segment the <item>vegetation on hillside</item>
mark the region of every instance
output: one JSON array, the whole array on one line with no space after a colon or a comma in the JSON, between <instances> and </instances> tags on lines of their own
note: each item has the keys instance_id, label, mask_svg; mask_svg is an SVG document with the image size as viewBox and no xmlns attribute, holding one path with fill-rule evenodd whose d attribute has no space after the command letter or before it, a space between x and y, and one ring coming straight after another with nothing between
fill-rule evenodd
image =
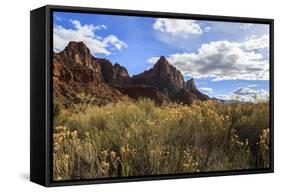
<instances>
[{"instance_id":1,"label":"vegetation on hillside","mask_svg":"<svg viewBox=\"0 0 281 192\"><path fill-rule=\"evenodd\" d=\"M61 107L56 102L54 111L53 158L53 180L62 180L96 178L151 175L181 173L217 171L259 168L269 168L269 144L269 103L225 104L215 101L195 102L191 105L171 104L163 106L156 106L151 100L142 99L136 102L129 102L112 103L101 106L97 106L89 104L76 104L66 109Z\"/></svg>"}]
</instances>

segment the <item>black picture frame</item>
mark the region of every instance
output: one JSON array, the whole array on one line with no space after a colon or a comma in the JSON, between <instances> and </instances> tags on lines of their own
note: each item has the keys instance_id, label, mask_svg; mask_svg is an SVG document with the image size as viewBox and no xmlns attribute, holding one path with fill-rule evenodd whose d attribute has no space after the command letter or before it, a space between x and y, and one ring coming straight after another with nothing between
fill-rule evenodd
<instances>
[{"instance_id":1,"label":"black picture frame","mask_svg":"<svg viewBox=\"0 0 281 192\"><path fill-rule=\"evenodd\" d=\"M34 10L30 12L30 67L31 72L30 81L30 159L30 180L41 185L50 187L55 186L107 183L139 181L186 178L204 177L248 174L267 173L274 173L274 20L270 19L239 17L204 15L178 13L156 12L129 10L106 9L83 7L72 7L64 6L48 5ZM270 55L270 125L270 168L245 170L205 172L193 173L175 174L140 176L116 178L109 178L82 180L56 181L52 181L52 106L52 80L53 28L53 11L75 12L84 13L92 13L116 15L138 16L145 17L155 17L176 18L215 21L232 22L270 24L270 45L269 49Z\"/></svg>"}]
</instances>

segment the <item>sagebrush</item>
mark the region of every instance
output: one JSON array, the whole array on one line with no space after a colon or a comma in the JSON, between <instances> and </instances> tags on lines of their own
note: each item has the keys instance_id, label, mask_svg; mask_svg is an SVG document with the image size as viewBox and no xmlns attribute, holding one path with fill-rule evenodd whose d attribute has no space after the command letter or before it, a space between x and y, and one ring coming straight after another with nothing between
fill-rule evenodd
<instances>
[{"instance_id":1,"label":"sagebrush","mask_svg":"<svg viewBox=\"0 0 281 192\"><path fill-rule=\"evenodd\" d=\"M225 104L215 101L195 102L190 106L178 104L171 104L163 106L157 106L148 99L142 99L136 102L111 103L103 106L98 106L87 104L77 104L65 109L59 109L56 103L56 115L54 120L53 149L53 180L61 180L131 176L154 175L165 174L230 170L261 168L266 168L270 166L269 110L269 102L236 104Z\"/></svg>"}]
</instances>

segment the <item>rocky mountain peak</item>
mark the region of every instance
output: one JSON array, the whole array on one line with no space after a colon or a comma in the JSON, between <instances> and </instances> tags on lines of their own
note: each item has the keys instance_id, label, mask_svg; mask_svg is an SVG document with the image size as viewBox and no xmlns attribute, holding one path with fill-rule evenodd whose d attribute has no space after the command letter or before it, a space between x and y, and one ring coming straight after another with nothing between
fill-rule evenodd
<instances>
[{"instance_id":1,"label":"rocky mountain peak","mask_svg":"<svg viewBox=\"0 0 281 192\"><path fill-rule=\"evenodd\" d=\"M160 66L169 66L170 65L168 61L165 56L160 56L160 57L156 63L155 62L155 66L159 67Z\"/></svg>"},{"instance_id":2,"label":"rocky mountain peak","mask_svg":"<svg viewBox=\"0 0 281 192\"><path fill-rule=\"evenodd\" d=\"M56 76L60 83L64 84L63 83L72 81L77 87L81 86L85 86L87 84L95 84L99 83L103 80L101 75L101 71L99 65L96 60L91 54L89 48L82 42L78 42L70 41L63 51L54 54L53 60L54 70L54 76ZM78 86L79 82L81 85Z\"/></svg>"},{"instance_id":3,"label":"rocky mountain peak","mask_svg":"<svg viewBox=\"0 0 281 192\"><path fill-rule=\"evenodd\" d=\"M128 72L126 68L117 63L116 62L113 66L113 70L115 71L117 76L124 77L128 77L129 76Z\"/></svg>"},{"instance_id":4,"label":"rocky mountain peak","mask_svg":"<svg viewBox=\"0 0 281 192\"><path fill-rule=\"evenodd\" d=\"M191 80L186 81L185 85L185 89L192 93L196 95L196 96L199 100L204 101L210 99L208 96L208 95L205 94L200 92L197 88L195 84L195 82L193 78L189 79Z\"/></svg>"},{"instance_id":5,"label":"rocky mountain peak","mask_svg":"<svg viewBox=\"0 0 281 192\"><path fill-rule=\"evenodd\" d=\"M71 99L70 96L77 92L86 92L91 94L98 98L102 99L106 98L110 100L120 99L129 97L133 99L147 97L159 103L175 101L187 104L191 104L194 99L198 99L202 101L210 99L207 95L203 94L196 88L195 81L191 79L185 83L182 73L172 65L169 62L164 56L161 56L152 68L134 76L130 77L127 69L118 63L112 64L110 60L103 58L97 58L91 55L89 48L82 42L77 42L71 41L64 50L58 53L54 53L53 62L53 75L55 94L60 97L67 99L65 100ZM65 86L66 84L69 90L65 90Z\"/></svg>"},{"instance_id":6,"label":"rocky mountain peak","mask_svg":"<svg viewBox=\"0 0 281 192\"><path fill-rule=\"evenodd\" d=\"M70 62L68 63L73 64L73 63L83 65L88 67L90 68L94 67L92 66L93 62L93 58L89 49L85 44L84 42L78 42L70 41L66 47L63 52L64 56L68 58Z\"/></svg>"},{"instance_id":7,"label":"rocky mountain peak","mask_svg":"<svg viewBox=\"0 0 281 192\"><path fill-rule=\"evenodd\" d=\"M154 71L160 75L162 74L163 75L172 74L177 72L178 70L168 62L168 60L163 56L161 56L155 64L153 68Z\"/></svg>"},{"instance_id":8,"label":"rocky mountain peak","mask_svg":"<svg viewBox=\"0 0 281 192\"><path fill-rule=\"evenodd\" d=\"M82 55L88 55L90 54L90 50L89 49L85 44L84 42L80 41L81 42L70 41L66 47L65 50L68 52L72 52L74 51Z\"/></svg>"},{"instance_id":9,"label":"rocky mountain peak","mask_svg":"<svg viewBox=\"0 0 281 192\"><path fill-rule=\"evenodd\" d=\"M184 88L184 80L183 76L180 71L170 64L167 59L163 56L161 56L155 64L153 68L149 69L149 70L135 76L133 76L132 81L133 84L140 84L157 87L161 91L167 95L172 96L176 93L181 89Z\"/></svg>"},{"instance_id":10,"label":"rocky mountain peak","mask_svg":"<svg viewBox=\"0 0 281 192\"><path fill-rule=\"evenodd\" d=\"M195 83L194 79L192 77L191 79L186 81L185 86L188 90L196 90L197 89Z\"/></svg>"},{"instance_id":11,"label":"rocky mountain peak","mask_svg":"<svg viewBox=\"0 0 281 192\"><path fill-rule=\"evenodd\" d=\"M114 84L123 86L127 84L128 82L129 75L127 69L119 64L115 62L114 66L109 60L105 59L97 58L97 62L98 62L101 69L102 75L105 82L106 83Z\"/></svg>"}]
</instances>

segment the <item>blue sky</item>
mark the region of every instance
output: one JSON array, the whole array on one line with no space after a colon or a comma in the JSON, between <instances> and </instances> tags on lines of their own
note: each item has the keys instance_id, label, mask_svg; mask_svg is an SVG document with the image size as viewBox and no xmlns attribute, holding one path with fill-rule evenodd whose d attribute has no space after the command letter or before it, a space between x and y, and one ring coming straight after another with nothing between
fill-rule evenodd
<instances>
[{"instance_id":1,"label":"blue sky","mask_svg":"<svg viewBox=\"0 0 281 192\"><path fill-rule=\"evenodd\" d=\"M252 93L262 90L268 93L269 89L269 60L269 26L264 24L259 24L239 23L173 19L107 15L55 12L54 15L54 51L58 52L64 49L69 41L84 41L91 51L93 56L109 59L112 63L116 62L126 67L130 75L137 74L153 66L159 56L165 55L168 61L183 73L186 80L192 77L195 81L198 88L212 97L217 97L226 99L231 97L237 89L244 88Z\"/></svg>"}]
</instances>

